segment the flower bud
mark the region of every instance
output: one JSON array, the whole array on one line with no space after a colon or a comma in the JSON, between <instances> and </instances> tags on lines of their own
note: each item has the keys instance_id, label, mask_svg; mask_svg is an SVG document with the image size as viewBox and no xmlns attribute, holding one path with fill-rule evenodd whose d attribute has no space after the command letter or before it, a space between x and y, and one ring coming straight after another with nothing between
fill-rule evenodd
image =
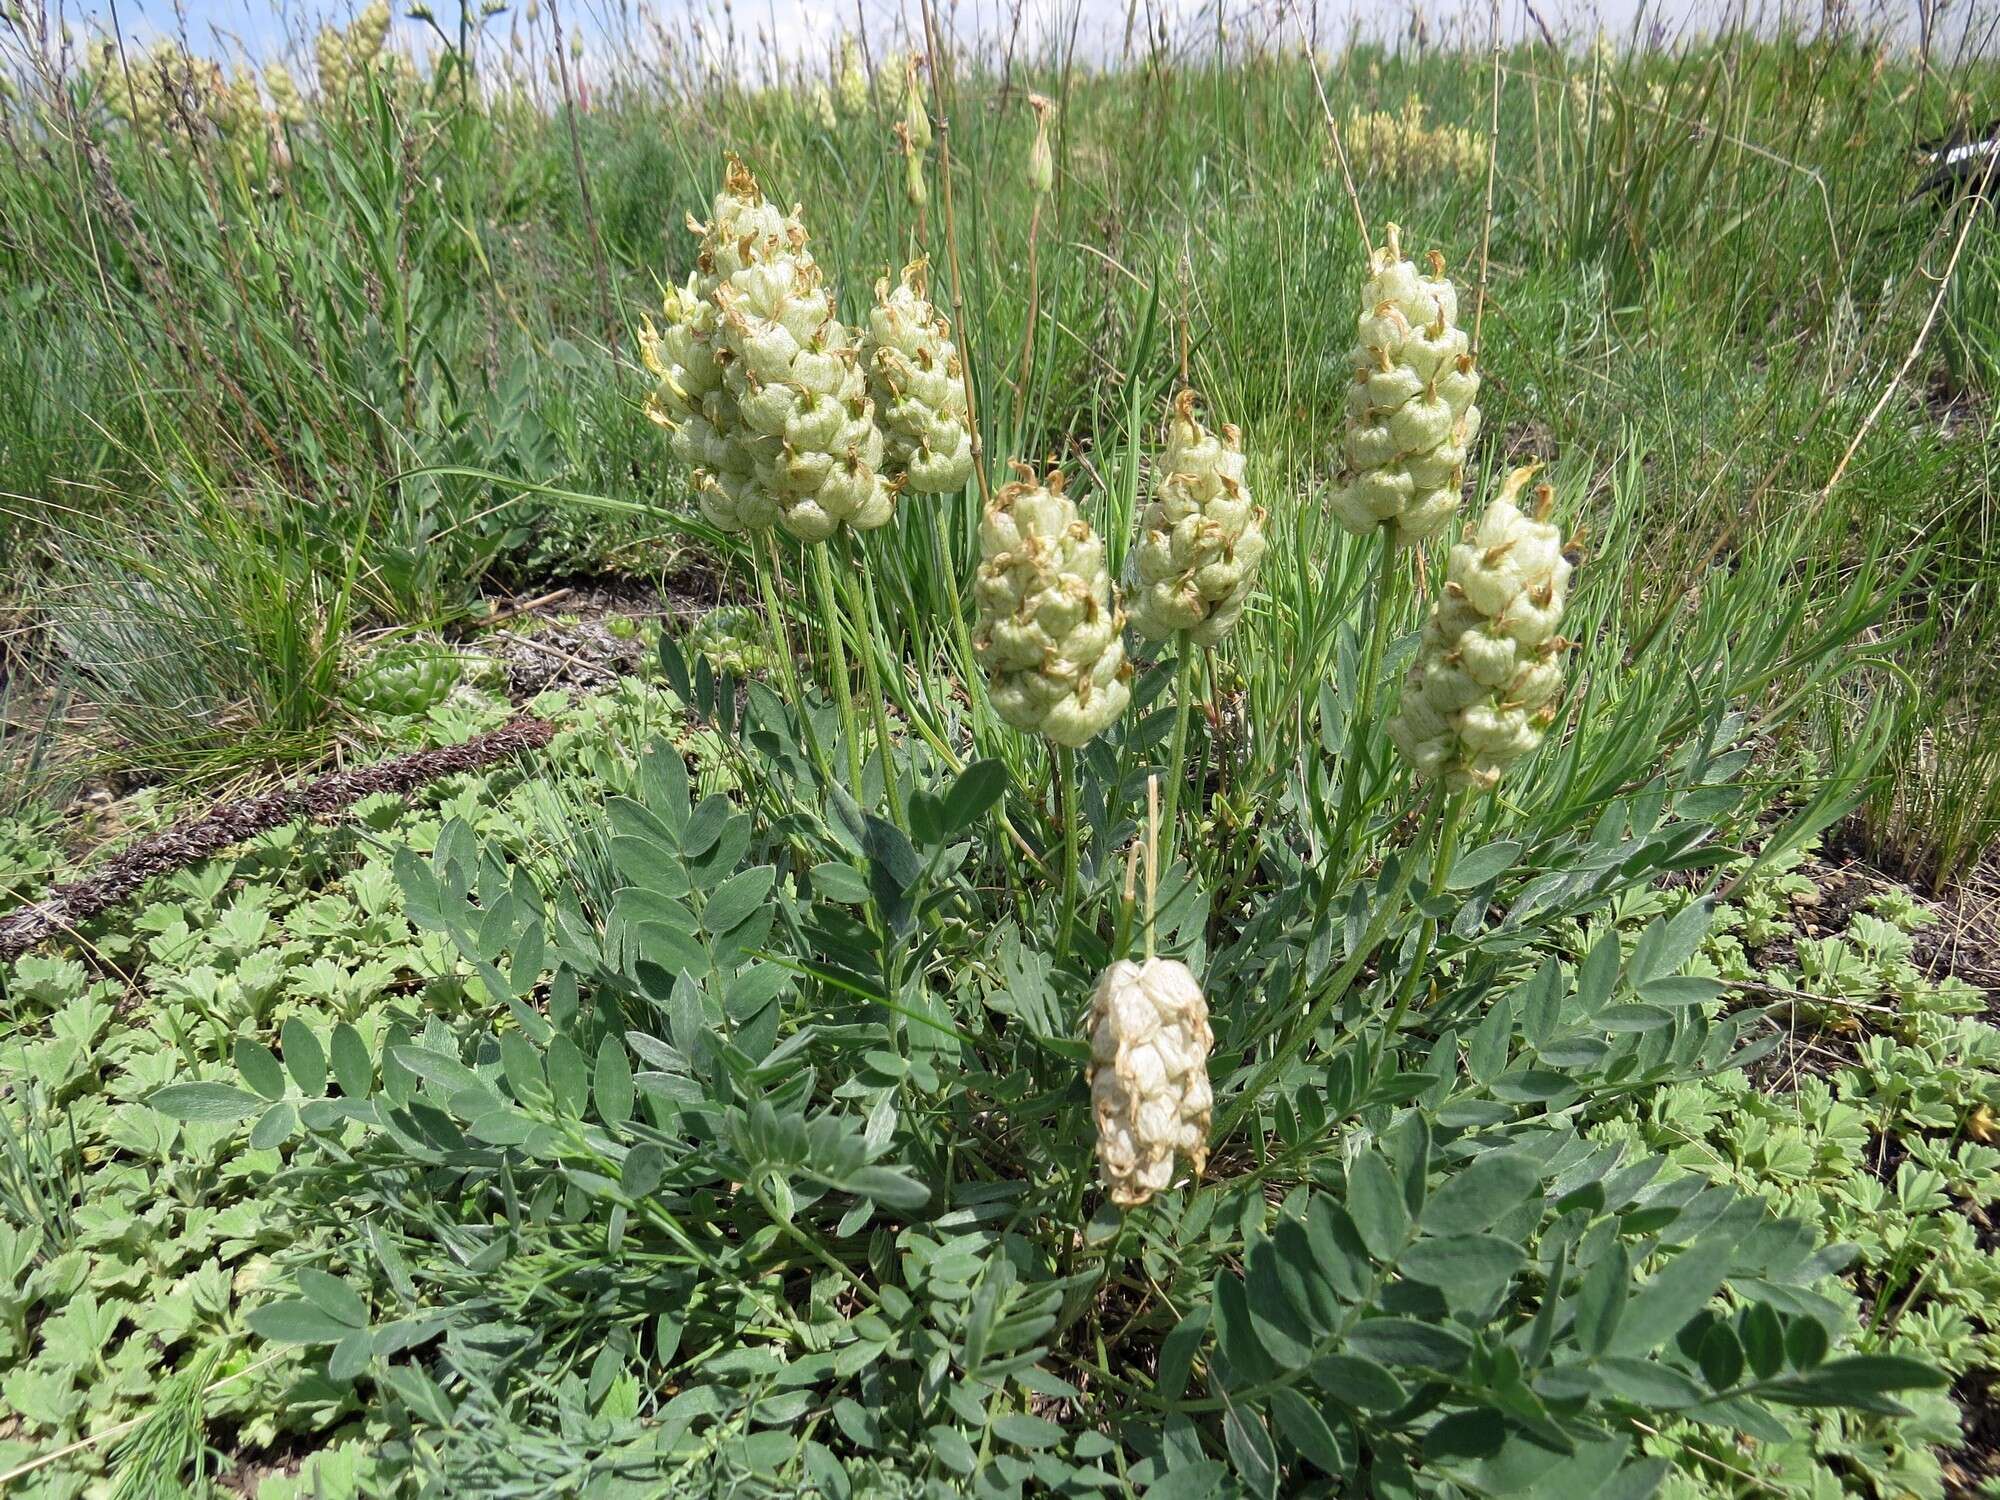
<instances>
[{"instance_id":1,"label":"flower bud","mask_svg":"<svg viewBox=\"0 0 2000 1500\"><path fill-rule=\"evenodd\" d=\"M1401 255L1398 227L1390 224L1386 244L1374 252L1357 322L1358 340L1348 358L1353 375L1347 391L1342 473L1330 503L1338 519L1348 530L1364 535L1392 522L1405 542L1421 541L1444 527L1458 506L1466 454L1480 427L1480 412L1474 401L1480 384L1464 331L1456 326L1457 294L1434 251L1429 277Z\"/></svg>"},{"instance_id":2,"label":"flower bud","mask_svg":"<svg viewBox=\"0 0 2000 1500\"><path fill-rule=\"evenodd\" d=\"M1109 726L1128 706L1130 673L1120 637L1123 619L1117 606L1102 541L1078 513L1058 471L1040 483L1025 466L1018 466L1021 478L998 491L984 513L980 534L982 558L973 587L980 614L974 649L989 675L989 696L1000 718L1020 731L1040 733L1059 746L1077 748Z\"/></svg>"},{"instance_id":3,"label":"flower bud","mask_svg":"<svg viewBox=\"0 0 2000 1500\"><path fill-rule=\"evenodd\" d=\"M1537 746L1556 714L1555 698L1562 684L1561 655L1570 645L1555 633L1564 609L1571 569L1557 528L1545 520L1553 498L1547 486L1538 487L1535 517L1524 515L1515 502L1534 470L1513 470L1482 518L1450 552L1445 587L1424 628L1417 658L1405 679L1401 704L1386 728L1391 740L1419 777L1442 777L1451 789L1492 790L1506 769Z\"/></svg>"},{"instance_id":4,"label":"flower bud","mask_svg":"<svg viewBox=\"0 0 2000 1500\"><path fill-rule=\"evenodd\" d=\"M1264 548L1264 511L1254 506L1243 479L1244 465L1237 428L1225 425L1218 436L1204 429L1194 415L1196 399L1193 391L1182 391L1169 415L1154 497L1142 515L1140 537L1129 558L1134 626L1148 639L1163 640L1185 631L1193 645L1210 646L1224 638L1239 618L1254 587Z\"/></svg>"},{"instance_id":5,"label":"flower bud","mask_svg":"<svg viewBox=\"0 0 2000 1500\"><path fill-rule=\"evenodd\" d=\"M1048 131L1048 117L1053 108L1052 102L1042 96L1030 94L1029 102L1035 113L1036 131L1028 158L1027 175L1031 190L1038 196L1045 196L1052 191L1054 179L1054 162Z\"/></svg>"},{"instance_id":6,"label":"flower bud","mask_svg":"<svg viewBox=\"0 0 2000 1500\"><path fill-rule=\"evenodd\" d=\"M1202 989L1183 963L1152 957L1144 962L1118 961L1105 970L1094 992L1090 1017L1091 1058L1088 1070L1100 1168L1110 1200L1122 1209L1140 1206L1172 1184L1176 1154L1185 1157L1197 1178L1205 1167L1212 1106L1206 1060L1213 1041Z\"/></svg>"}]
</instances>

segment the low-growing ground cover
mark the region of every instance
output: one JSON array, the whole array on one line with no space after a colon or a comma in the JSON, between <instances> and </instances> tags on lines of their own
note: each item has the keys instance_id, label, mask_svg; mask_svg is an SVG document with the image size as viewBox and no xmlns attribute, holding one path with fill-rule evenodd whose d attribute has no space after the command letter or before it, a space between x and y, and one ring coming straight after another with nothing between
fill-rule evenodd
<instances>
[{"instance_id":1,"label":"low-growing ground cover","mask_svg":"<svg viewBox=\"0 0 2000 1500\"><path fill-rule=\"evenodd\" d=\"M1868 37L1697 40L1670 52L1178 53L1163 39L1100 78L1063 59L950 56L935 34L766 89L612 69L583 89L555 41L551 97L504 61L477 84L469 31L412 69L379 6L321 38L310 107L285 74L223 81L182 51L28 49L8 175L21 306L62 333L7 347L21 401L0 436L35 599L10 645L0 875L13 906L227 792L486 731L521 707L554 723L546 748L252 838L34 946L0 975L1 1486L30 1495L1361 1494L1949 1494L1993 1485L1993 1207L2000 1050L1977 865L1992 833L1991 695L1975 664L1993 629L1983 219L1963 202L1908 211L1893 133L1970 121L1986 72L1912 67ZM1818 856L1853 841L1939 897ZM150 348L184 380L139 382L101 352Z\"/></svg>"}]
</instances>

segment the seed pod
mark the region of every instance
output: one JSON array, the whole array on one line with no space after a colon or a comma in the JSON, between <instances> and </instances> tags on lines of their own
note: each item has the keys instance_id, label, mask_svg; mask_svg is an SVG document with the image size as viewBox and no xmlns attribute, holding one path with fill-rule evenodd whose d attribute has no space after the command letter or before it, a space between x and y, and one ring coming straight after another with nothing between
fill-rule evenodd
<instances>
[{"instance_id":1,"label":"seed pod","mask_svg":"<svg viewBox=\"0 0 2000 1500\"><path fill-rule=\"evenodd\" d=\"M1343 470L1331 503L1338 520L1351 531L1363 535L1393 521L1401 541L1417 542L1441 530L1458 506L1466 454L1480 427L1480 412L1474 401L1480 384L1464 331L1456 326L1456 290L1444 273L1443 258L1433 251L1429 277L1401 256L1399 228L1390 224L1385 245L1375 250L1357 324L1359 338L1349 357L1354 376L1347 393Z\"/></svg>"},{"instance_id":2,"label":"seed pod","mask_svg":"<svg viewBox=\"0 0 2000 1500\"><path fill-rule=\"evenodd\" d=\"M912 208L921 208L928 202L928 190L923 168L923 152L912 145L907 125L899 120L894 128L905 162L906 200Z\"/></svg>"},{"instance_id":3,"label":"seed pod","mask_svg":"<svg viewBox=\"0 0 2000 1500\"><path fill-rule=\"evenodd\" d=\"M933 133L918 71L918 57L912 52L906 59L907 74L904 86L904 105L903 124L905 128L907 146L918 157L933 144Z\"/></svg>"},{"instance_id":4,"label":"seed pod","mask_svg":"<svg viewBox=\"0 0 2000 1500\"><path fill-rule=\"evenodd\" d=\"M1244 462L1237 428L1225 424L1219 435L1206 431L1195 417L1196 394L1184 389L1170 410L1153 498L1142 515L1140 535L1129 561L1134 626L1147 638L1161 641L1185 631L1193 645L1210 646L1222 641L1240 617L1254 586L1265 547L1263 528L1266 513L1254 505L1243 478Z\"/></svg>"},{"instance_id":5,"label":"seed pod","mask_svg":"<svg viewBox=\"0 0 2000 1500\"><path fill-rule=\"evenodd\" d=\"M905 476L910 492L945 494L961 490L971 475L973 460L960 356L950 336L950 325L926 294L926 263L920 260L907 265L893 290L886 278L878 280L863 347L869 388L885 434L888 468Z\"/></svg>"},{"instance_id":6,"label":"seed pod","mask_svg":"<svg viewBox=\"0 0 2000 1500\"><path fill-rule=\"evenodd\" d=\"M1492 790L1506 769L1535 748L1554 719L1562 677L1561 656L1570 645L1555 633L1564 609L1571 570L1558 529L1545 520L1554 498L1546 485L1537 488L1535 517L1524 515L1515 502L1534 469L1513 470L1482 518L1451 551L1444 589L1425 626L1417 658L1405 680L1400 706L1386 727L1389 737L1419 777L1442 777L1451 789Z\"/></svg>"},{"instance_id":7,"label":"seed pod","mask_svg":"<svg viewBox=\"0 0 2000 1500\"><path fill-rule=\"evenodd\" d=\"M1025 732L1039 732L1060 747L1078 748L1110 725L1128 705L1130 672L1120 637L1122 625L1102 542L1064 492L1063 475L1053 470L1042 483L1024 466L1016 466L1021 477L998 492L984 513L980 532L982 557L973 589L981 612L974 648L989 676L989 697L1002 720Z\"/></svg>"},{"instance_id":8,"label":"seed pod","mask_svg":"<svg viewBox=\"0 0 2000 1500\"><path fill-rule=\"evenodd\" d=\"M1172 1184L1176 1154L1186 1157L1197 1178L1205 1167L1212 1103L1206 1060L1213 1041L1203 991L1184 964L1153 957L1140 964L1121 960L1105 970L1094 992L1090 1018L1091 1059L1088 1070L1100 1168L1110 1200L1121 1208L1138 1207Z\"/></svg>"}]
</instances>

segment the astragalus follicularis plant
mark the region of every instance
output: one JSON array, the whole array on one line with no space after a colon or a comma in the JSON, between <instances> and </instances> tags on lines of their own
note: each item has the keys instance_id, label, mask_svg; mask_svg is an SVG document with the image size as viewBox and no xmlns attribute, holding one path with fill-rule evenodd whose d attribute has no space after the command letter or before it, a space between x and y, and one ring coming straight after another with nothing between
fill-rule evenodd
<instances>
[{"instance_id":1,"label":"astragalus follicularis plant","mask_svg":"<svg viewBox=\"0 0 2000 1500\"><path fill-rule=\"evenodd\" d=\"M765 199L749 172L733 158L707 225L690 224L703 237L695 271L686 286L666 298L667 330L646 339L646 359L660 377L653 412L675 431L676 452L697 467L696 484L704 514L722 529L743 530L776 523L806 541L824 541L842 524L862 529L883 525L893 515L895 494L879 470L884 451L854 337L834 312L797 209L787 214Z\"/></svg>"},{"instance_id":2,"label":"astragalus follicularis plant","mask_svg":"<svg viewBox=\"0 0 2000 1500\"><path fill-rule=\"evenodd\" d=\"M1115 722L1129 701L1128 668L1120 636L1123 620L1117 605L1102 540L1080 516L1057 471L1040 481L1024 466L1017 466L1022 477L999 490L984 513L980 534L982 556L974 586L980 614L974 649L989 676L989 697L1000 718L1017 729L1041 734L1057 745L1074 750Z\"/></svg>"},{"instance_id":3,"label":"astragalus follicularis plant","mask_svg":"<svg viewBox=\"0 0 2000 1500\"><path fill-rule=\"evenodd\" d=\"M1202 989L1183 963L1151 957L1142 963L1117 961L1104 972L1094 993L1090 1017L1091 1058L1088 1069L1100 1167L1110 1200L1121 1208L1138 1207L1172 1184L1176 1155L1185 1157L1197 1177L1205 1167L1212 1103L1206 1060L1213 1041Z\"/></svg>"},{"instance_id":4,"label":"astragalus follicularis plant","mask_svg":"<svg viewBox=\"0 0 2000 1500\"><path fill-rule=\"evenodd\" d=\"M971 476L973 460L962 367L947 321L927 296L925 263L917 260L906 267L893 289L886 277L878 281L863 347L868 383L884 431L889 467L906 476L909 491L940 494L960 491Z\"/></svg>"},{"instance_id":5,"label":"astragalus follicularis plant","mask_svg":"<svg viewBox=\"0 0 2000 1500\"><path fill-rule=\"evenodd\" d=\"M1457 326L1457 291L1445 275L1442 257L1432 251L1428 277L1402 255L1399 229L1387 225L1386 243L1374 251L1350 361L1353 377L1347 393L1342 472L1331 503L1337 517L1349 530L1362 535L1392 523L1403 542L1420 541L1444 528L1459 503L1466 454L1479 429L1478 379L1465 332Z\"/></svg>"},{"instance_id":6,"label":"astragalus follicularis plant","mask_svg":"<svg viewBox=\"0 0 2000 1500\"><path fill-rule=\"evenodd\" d=\"M1132 621L1143 636L1162 641L1184 631L1194 645L1216 645L1237 622L1253 589L1265 547L1263 510L1255 506L1244 479L1244 462L1238 429L1225 424L1218 433L1207 431L1195 416L1196 393L1185 389L1171 407L1152 500L1142 515L1140 535L1130 559Z\"/></svg>"},{"instance_id":7,"label":"astragalus follicularis plant","mask_svg":"<svg viewBox=\"0 0 2000 1500\"><path fill-rule=\"evenodd\" d=\"M1483 516L1451 550L1443 592L1425 625L1417 658L1406 678L1400 707L1386 728L1390 739L1420 777L1442 777L1451 790L1491 790L1508 767L1536 748L1555 715L1555 699L1563 679L1561 656L1570 644L1558 636L1571 570L1558 529L1546 519L1554 497L1546 485L1537 488L1532 518L1515 503L1534 470L1513 470Z\"/></svg>"},{"instance_id":8,"label":"astragalus follicularis plant","mask_svg":"<svg viewBox=\"0 0 2000 1500\"><path fill-rule=\"evenodd\" d=\"M641 327L641 357L657 381L648 403L649 416L669 429L674 453L693 471L696 498L705 517L723 531L755 530L777 523L777 504L759 487L734 397L724 379L717 335L718 316L702 271L696 270L684 286L668 288L663 301L664 327L656 331L649 322Z\"/></svg>"}]
</instances>

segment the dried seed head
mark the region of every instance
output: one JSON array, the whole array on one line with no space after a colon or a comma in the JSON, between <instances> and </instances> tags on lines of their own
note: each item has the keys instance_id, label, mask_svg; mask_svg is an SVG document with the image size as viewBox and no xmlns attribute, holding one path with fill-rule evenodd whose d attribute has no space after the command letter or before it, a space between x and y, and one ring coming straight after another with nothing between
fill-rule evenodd
<instances>
[{"instance_id":1,"label":"dried seed head","mask_svg":"<svg viewBox=\"0 0 2000 1500\"><path fill-rule=\"evenodd\" d=\"M1212 1101L1206 1061L1213 1042L1204 995L1189 969L1177 961L1154 958L1141 963L1117 961L1104 972L1093 995L1090 1017L1091 1058L1088 1071L1101 1172L1110 1200L1121 1208L1139 1207L1172 1184L1176 1157L1184 1157L1197 1177L1205 1167Z\"/></svg>"}]
</instances>

